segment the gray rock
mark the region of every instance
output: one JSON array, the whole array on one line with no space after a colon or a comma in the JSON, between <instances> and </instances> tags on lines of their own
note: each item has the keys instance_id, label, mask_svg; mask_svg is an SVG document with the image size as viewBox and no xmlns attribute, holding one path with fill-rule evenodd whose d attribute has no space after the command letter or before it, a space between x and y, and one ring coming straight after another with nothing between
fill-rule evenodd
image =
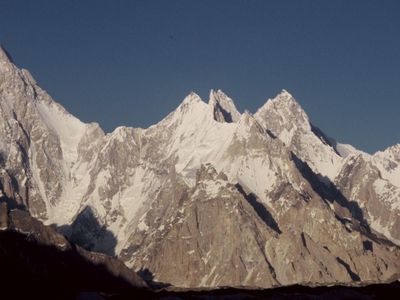
<instances>
[{"instance_id":1,"label":"gray rock","mask_svg":"<svg viewBox=\"0 0 400 300\"><path fill-rule=\"evenodd\" d=\"M39 221L55 225L66 236L87 249L118 256L130 267L148 275L153 280L184 287L244 286L251 287L266 287L299 283L322 284L381 281L400 277L399 247L394 244L399 237L398 186L396 176L400 160L395 147L382 154L369 156L347 145L338 144L312 125L304 111L286 90L264 105L254 116L250 112L239 113L230 98L221 92L211 92L209 104L192 92L175 111L158 123L146 129L121 127L106 135L96 123L85 124L71 115L40 88L28 71L18 69L5 52L0 50L0 181L3 198L14 201L15 207L24 207L27 212L13 211L9 223L13 228L45 237L44 242L70 247L66 239L43 228ZM28 218L28 213L38 219L24 224L21 220ZM85 255L92 255L78 248Z\"/></svg>"}]
</instances>

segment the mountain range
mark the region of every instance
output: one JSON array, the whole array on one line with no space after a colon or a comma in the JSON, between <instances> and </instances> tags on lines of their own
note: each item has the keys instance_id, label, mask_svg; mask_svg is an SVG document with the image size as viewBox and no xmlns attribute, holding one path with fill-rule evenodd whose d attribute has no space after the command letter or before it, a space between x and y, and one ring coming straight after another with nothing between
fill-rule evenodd
<instances>
[{"instance_id":1,"label":"mountain range","mask_svg":"<svg viewBox=\"0 0 400 300\"><path fill-rule=\"evenodd\" d=\"M363 152L350 145L337 142L314 125L295 98L285 90L266 102L256 113L238 112L232 99L220 90L211 90L207 103L192 91L176 109L155 125L145 128L118 127L112 133L105 133L97 123L84 123L69 113L43 90L27 70L18 68L4 48L0 48L0 201L6 202L9 210L23 210L40 222L55 229L72 243L87 250L106 254L117 258L145 278L182 288L229 287L258 287L265 288L295 284L324 284L384 282L400 278L400 143L373 154Z\"/></svg>"}]
</instances>

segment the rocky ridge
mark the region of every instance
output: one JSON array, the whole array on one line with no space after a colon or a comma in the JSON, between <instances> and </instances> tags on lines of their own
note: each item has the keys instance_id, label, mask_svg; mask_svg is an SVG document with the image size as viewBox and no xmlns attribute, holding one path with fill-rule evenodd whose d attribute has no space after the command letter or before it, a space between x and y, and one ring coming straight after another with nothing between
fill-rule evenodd
<instances>
[{"instance_id":1,"label":"rocky ridge","mask_svg":"<svg viewBox=\"0 0 400 300\"><path fill-rule=\"evenodd\" d=\"M0 49L0 197L8 200L10 207L27 209L31 215L48 224L52 224L72 240L89 249L117 256L137 271L145 270L158 281L184 287L247 286L266 287L299 283L341 283L357 281L379 281L398 276L400 272L399 258L400 220L399 150L398 146L370 155L333 140L312 124L304 111L292 95L285 90L264 105L253 116L250 112L239 113L231 99L221 91L211 91L209 103L204 102L194 93L190 93L175 111L158 123L146 129L121 127L106 135L96 123L85 124L71 115L40 88L28 71L17 68L5 50Z\"/></svg>"}]
</instances>

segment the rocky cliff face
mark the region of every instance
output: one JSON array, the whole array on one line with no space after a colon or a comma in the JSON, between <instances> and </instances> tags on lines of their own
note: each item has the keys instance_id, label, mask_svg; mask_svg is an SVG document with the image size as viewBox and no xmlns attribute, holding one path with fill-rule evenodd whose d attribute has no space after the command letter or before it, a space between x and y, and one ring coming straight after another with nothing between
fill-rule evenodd
<instances>
[{"instance_id":1,"label":"rocky cliff face","mask_svg":"<svg viewBox=\"0 0 400 300\"><path fill-rule=\"evenodd\" d=\"M1 270L0 278L4 287L10 285L8 289L3 289L2 296L10 294L10 298L18 298L23 295L35 296L45 299L49 298L70 299L75 298L81 291L92 291L110 293L139 289L138 292L148 287L146 283L133 271L129 269L120 261L102 254L87 251L71 243L63 236L59 234L52 228L44 225L39 221L31 216L28 212L17 209L8 210L6 202L0 202L0 260ZM17 284L21 285L18 289Z\"/></svg>"},{"instance_id":2,"label":"rocky cliff face","mask_svg":"<svg viewBox=\"0 0 400 300\"><path fill-rule=\"evenodd\" d=\"M354 199L362 209L366 219L372 228L381 233L398 245L400 244L400 190L398 184L395 180L391 180L387 173L391 174L390 169L385 173L379 169L386 160L377 160L375 155L372 157L360 154L358 155L353 155L347 158L339 174L336 179L336 184L348 199Z\"/></svg>"},{"instance_id":3,"label":"rocky cliff face","mask_svg":"<svg viewBox=\"0 0 400 300\"><path fill-rule=\"evenodd\" d=\"M142 226L138 228L128 240L127 246L121 253L121 258L133 267L150 269L158 281L167 281L174 285L187 287L208 286L245 285L268 287L283 284L303 283L308 284L314 282L327 283L361 281L376 281L397 274L400 266L397 260L400 254L396 246L370 233L359 221L352 219L349 209L336 202L325 201L308 185L304 187L302 194L290 187L286 187L283 197L267 209L254 194L247 194L242 186L228 182L225 175L218 172L210 165L200 167L195 187L187 188L181 181L171 182L166 191L155 200L154 205L147 213ZM177 262L172 270L167 262Z\"/></svg>"},{"instance_id":4,"label":"rocky cliff face","mask_svg":"<svg viewBox=\"0 0 400 300\"><path fill-rule=\"evenodd\" d=\"M196 93L189 94L175 111L158 123L146 129L121 127L106 135L97 124L84 124L67 112L39 87L27 71L18 69L5 51L0 50L0 195L10 206L23 208L47 224L52 224L72 240L88 249L118 256L134 269L149 274L156 280L184 287L215 286L253 286L268 287L284 284L317 282L324 283L385 280L399 275L399 218L398 146L371 156L349 146L337 143L312 124L293 96L284 91L261 107L254 116L247 112L239 113L232 100L221 91L211 91L209 103L204 103Z\"/></svg>"}]
</instances>

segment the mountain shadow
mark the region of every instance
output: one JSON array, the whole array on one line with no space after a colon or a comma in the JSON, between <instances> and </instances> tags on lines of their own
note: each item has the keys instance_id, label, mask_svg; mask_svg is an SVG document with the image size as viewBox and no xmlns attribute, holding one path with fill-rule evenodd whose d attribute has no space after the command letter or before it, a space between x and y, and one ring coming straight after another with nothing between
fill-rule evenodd
<instances>
[{"instance_id":1,"label":"mountain shadow","mask_svg":"<svg viewBox=\"0 0 400 300\"><path fill-rule=\"evenodd\" d=\"M154 280L154 274L147 268L141 268L137 273L147 284L149 287L156 290L169 287L172 285L168 283L159 282Z\"/></svg>"},{"instance_id":2,"label":"mountain shadow","mask_svg":"<svg viewBox=\"0 0 400 300\"><path fill-rule=\"evenodd\" d=\"M253 208L257 214L265 224L279 234L281 234L282 233L277 223L270 212L269 212L263 204L258 201L256 196L252 193L247 194L242 186L238 182L235 186L237 189L243 196L247 201Z\"/></svg>"},{"instance_id":3,"label":"mountain shadow","mask_svg":"<svg viewBox=\"0 0 400 300\"><path fill-rule=\"evenodd\" d=\"M340 156L336 148L337 144L337 142L333 139L329 137L321 130L319 128L312 124L310 124L311 126L311 130L324 144L328 145Z\"/></svg>"},{"instance_id":4,"label":"mountain shadow","mask_svg":"<svg viewBox=\"0 0 400 300\"><path fill-rule=\"evenodd\" d=\"M353 219L357 220L359 223L361 228L358 228L365 233L372 234L368 223L364 217L364 213L356 201L349 201L328 177L322 177L314 173L308 165L300 159L292 152L292 158L297 168L302 175L310 184L312 188L321 198L330 203L336 202L342 207L346 208L350 213ZM336 215L337 219L343 223L347 223L348 221L340 216Z\"/></svg>"},{"instance_id":5,"label":"mountain shadow","mask_svg":"<svg viewBox=\"0 0 400 300\"><path fill-rule=\"evenodd\" d=\"M2 288L0 294L2 299L75 299L80 292L87 291L93 291L105 293L114 293L124 291L128 291L133 294L138 293L147 293L147 285L134 271L129 269L119 260L100 254L87 251L69 242L52 228L33 218L28 212L17 209L10 210L2 203L0 217L2 225L0 229L0 280Z\"/></svg>"},{"instance_id":6,"label":"mountain shadow","mask_svg":"<svg viewBox=\"0 0 400 300\"><path fill-rule=\"evenodd\" d=\"M11 195L10 197L2 193L0 196L0 202L5 202L10 209L19 209L26 210L26 206L21 202L23 201L18 201L14 198ZM12 176L9 176L10 183L13 193L19 194L19 188L17 180ZM5 191L5 184L4 180L7 180L0 176L0 191Z\"/></svg>"},{"instance_id":7,"label":"mountain shadow","mask_svg":"<svg viewBox=\"0 0 400 300\"><path fill-rule=\"evenodd\" d=\"M355 273L354 273L349 265L339 257L336 257L337 262L343 266L344 266L352 280L355 281L360 281L360 277Z\"/></svg>"},{"instance_id":8,"label":"mountain shadow","mask_svg":"<svg viewBox=\"0 0 400 300\"><path fill-rule=\"evenodd\" d=\"M3 194L3 195L0 196L0 203L1 203L5 202L10 209L17 209L26 210L26 206L22 204L17 202L14 198L10 198ZM3 187L2 186L0 181L0 189L1 191Z\"/></svg>"},{"instance_id":9,"label":"mountain shadow","mask_svg":"<svg viewBox=\"0 0 400 300\"><path fill-rule=\"evenodd\" d=\"M216 102L215 104L214 119L217 119L217 112L220 112L222 115L226 123L231 123L233 122L233 118L231 113L227 111L221 106L219 102Z\"/></svg>"},{"instance_id":10,"label":"mountain shadow","mask_svg":"<svg viewBox=\"0 0 400 300\"><path fill-rule=\"evenodd\" d=\"M111 231L107 229L105 225L100 224L91 207L86 206L76 217L71 225L64 225L56 227L57 231L64 235L73 243L80 246L86 250L99 252L111 256L116 256L115 249L117 243L117 239Z\"/></svg>"},{"instance_id":11,"label":"mountain shadow","mask_svg":"<svg viewBox=\"0 0 400 300\"><path fill-rule=\"evenodd\" d=\"M140 284L136 284L115 271L111 271L107 265L100 263L95 259L91 261L79 253L79 248L74 246L67 250L62 251L54 245L46 245L41 241L35 240L33 236L11 230L0 231L0 263L1 299L108 299L112 300L127 299L395 299L400 290L400 281L377 284L356 286L305 286L297 285L278 287L267 289L244 289L227 287L210 289L163 289L155 288L151 290ZM151 278L152 274L145 269L141 270ZM351 276L358 276L349 268ZM88 257L96 257L96 254L92 254ZM47 236L40 234L42 238Z\"/></svg>"},{"instance_id":12,"label":"mountain shadow","mask_svg":"<svg viewBox=\"0 0 400 300\"><path fill-rule=\"evenodd\" d=\"M19 299L19 296L26 293L30 299L38 297L37 299L73 299L80 293L84 291L92 291L112 293L124 291L129 291L133 294L135 288L130 282L121 277L115 275L105 265L92 262L80 255L78 250L74 247L66 251L60 251L57 247L41 244L21 233L10 231L0 231L0 259L1 271L0 278L3 288L1 294L6 300L8 292L13 296L8 299ZM140 293L145 292L138 288L135 292ZM19 288L15 285L21 284L23 288ZM6 289L7 285L10 289Z\"/></svg>"}]
</instances>

